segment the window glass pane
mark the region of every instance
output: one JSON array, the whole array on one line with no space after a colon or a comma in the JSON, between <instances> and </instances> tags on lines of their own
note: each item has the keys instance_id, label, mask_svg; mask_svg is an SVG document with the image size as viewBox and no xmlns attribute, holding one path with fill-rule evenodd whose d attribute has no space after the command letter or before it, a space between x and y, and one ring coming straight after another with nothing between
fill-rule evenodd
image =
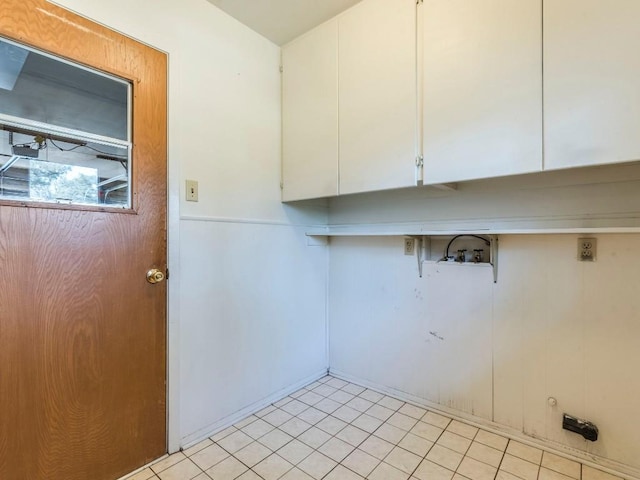
<instances>
[{"instance_id":1,"label":"window glass pane","mask_svg":"<svg viewBox=\"0 0 640 480\"><path fill-rule=\"evenodd\" d=\"M82 142L74 143L62 140L45 139L40 143L34 141L34 135L0 131L0 199L36 201L53 203L95 205L108 205L118 207L127 207L129 203L128 147L116 147Z\"/></svg>"},{"instance_id":2,"label":"window glass pane","mask_svg":"<svg viewBox=\"0 0 640 480\"><path fill-rule=\"evenodd\" d=\"M130 207L130 170L131 146L129 139L130 85L124 81L32 50L0 38L0 199L65 204L104 205L122 208Z\"/></svg>"},{"instance_id":3,"label":"window glass pane","mask_svg":"<svg viewBox=\"0 0 640 480\"><path fill-rule=\"evenodd\" d=\"M93 168L29 160L28 164L29 176L29 193L30 199L38 201L53 201L75 203L97 203L98 197L98 182L97 169Z\"/></svg>"},{"instance_id":4,"label":"window glass pane","mask_svg":"<svg viewBox=\"0 0 640 480\"><path fill-rule=\"evenodd\" d=\"M16 45L0 39L0 107L3 114L122 140L128 140L128 87L127 83Z\"/></svg>"}]
</instances>

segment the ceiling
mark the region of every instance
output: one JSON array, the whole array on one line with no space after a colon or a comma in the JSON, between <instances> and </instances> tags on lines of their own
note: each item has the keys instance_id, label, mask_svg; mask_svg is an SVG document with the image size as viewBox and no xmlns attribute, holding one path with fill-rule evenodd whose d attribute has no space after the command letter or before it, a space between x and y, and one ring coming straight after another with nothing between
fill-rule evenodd
<instances>
[{"instance_id":1,"label":"ceiling","mask_svg":"<svg viewBox=\"0 0 640 480\"><path fill-rule=\"evenodd\" d=\"M207 0L241 22L278 45L282 45L347 9L361 0Z\"/></svg>"}]
</instances>

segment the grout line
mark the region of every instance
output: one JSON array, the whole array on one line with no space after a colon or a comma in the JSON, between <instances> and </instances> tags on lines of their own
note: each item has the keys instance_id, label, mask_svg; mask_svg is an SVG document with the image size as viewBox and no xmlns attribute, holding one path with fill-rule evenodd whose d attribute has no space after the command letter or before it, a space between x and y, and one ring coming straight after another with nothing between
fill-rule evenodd
<instances>
[{"instance_id":1,"label":"grout line","mask_svg":"<svg viewBox=\"0 0 640 480\"><path fill-rule=\"evenodd\" d=\"M190 478L192 479L198 476L202 473L205 473L206 476L206 472L201 468L192 460L188 457L187 456L186 461L187 461L194 465L201 472Z\"/></svg>"},{"instance_id":2,"label":"grout line","mask_svg":"<svg viewBox=\"0 0 640 480\"><path fill-rule=\"evenodd\" d=\"M358 450L375 459L377 463L370 472L375 471L382 463L393 468L403 472L411 477L417 470L424 461L430 461L427 457L433 447L437 445L441 448L462 455L461 461L454 470L454 474L461 475L458 471L464 460L468 455L470 448L477 440L478 434L481 430L493 433L463 421L459 422L477 429L471 438L455 433L449 429L455 420L447 416L442 415L427 408L417 407L426 412L420 418L416 418L410 415L407 415L399 411L406 405L413 405L412 403L403 401L389 395L383 394L370 389L358 386L363 389L356 395L346 391L345 388L351 385L356 385L349 382L345 383L339 387L334 387L330 385L325 385L332 380L319 381L323 379L310 383L309 385L315 384L314 388L302 387L297 391L304 390L307 392L301 394L296 398L290 396L286 396L270 405L272 410L261 418L256 416L254 420L241 427L246 428L260 419L274 428L269 432L256 439L250 437L252 441L249 445L256 442L260 443L259 439L267 435L276 430L289 435L291 439L274 451L269 448L271 452L265 459L270 457L275 454L282 458L278 452L287 445L291 443L295 440L310 448L311 452L296 463L291 462L285 459L293 467L283 474L285 474L295 468L302 470L298 466L316 452L336 463L331 469L324 474L321 478L325 478L329 475L340 465L344 468L358 475L361 475L356 471L343 464L344 460ZM427 450L424 455L419 455L399 445L420 422L424 423L441 430L435 441L419 436L422 439L432 444ZM307 422L310 426L295 436L287 433L280 428L293 419L304 420L298 416L312 408L322 412L325 416L314 424ZM387 462L386 461L396 448L403 450L419 457L420 461L410 474ZM357 397L368 401L372 404L364 411L352 409L359 414L348 422L334 415L336 412L346 406ZM334 438L349 445L349 453L338 462L319 450ZM359 448L372 437L388 443L392 445L392 449L381 459ZM460 436L470 441L469 445L466 449L464 453L458 452L438 443L446 432ZM328 436L327 440L314 448L298 438L311 429L316 428ZM364 439L358 442L354 445L341 439L338 435L350 426L367 434ZM375 434L385 425L402 430L403 434L398 441L390 441ZM381 423L370 432L362 429L353 424L359 419L365 415L374 418ZM397 427L388 421L397 413L401 413L413 421L412 427L408 429ZM264 417L277 410L279 410L291 417L288 420L276 426L263 419ZM497 470L493 478L495 479L506 456L506 452L512 439L505 437L501 437L507 440L504 450L501 450L501 457L497 466L492 465L481 460L472 459L482 464L486 465ZM428 412L434 413L449 420L443 428L423 420ZM344 423L334 434L327 432L316 425L328 420L332 420ZM385 408L392 412L385 420L366 414L373 406L377 406ZM295 400L303 404L307 407L296 415L291 414L282 408ZM339 406L329 413L316 408L316 405L327 399L332 401L339 405ZM297 399L310 391L323 398L312 405ZM351 398L345 401L339 401L329 398L340 392L348 394ZM251 471L259 476L260 475L226 449L220 445L221 448L232 457L247 467ZM236 423L232 428L236 429L218 441L220 441L232 434L239 431L246 435L242 429L238 429L235 425L240 424L247 419L243 419ZM318 393L314 391L324 385L332 389L326 394ZM366 392L373 392L381 396L374 402L361 395L366 394L371 399L371 394ZM390 399L398 402L396 409L388 406ZM583 463L574 458L574 461L580 465L580 479L582 476ZM488 448L499 450L491 446L478 441L478 443ZM290 398L279 407L275 407L275 403L279 403L288 398ZM449 469L437 463L431 462L442 468ZM540 475L541 467L538 463L538 476ZM533 447L543 452L541 448ZM193 463L195 463L190 458L185 456ZM528 461L525 458L520 460ZM191 454L197 454L197 451Z\"/></svg>"},{"instance_id":3,"label":"grout line","mask_svg":"<svg viewBox=\"0 0 640 480\"><path fill-rule=\"evenodd\" d=\"M507 440L507 444L506 444L501 456L500 460L498 464L496 472L496 476L493 478L497 478L497 475L500 471L500 467L501 467L505 457L508 446L510 440Z\"/></svg>"}]
</instances>

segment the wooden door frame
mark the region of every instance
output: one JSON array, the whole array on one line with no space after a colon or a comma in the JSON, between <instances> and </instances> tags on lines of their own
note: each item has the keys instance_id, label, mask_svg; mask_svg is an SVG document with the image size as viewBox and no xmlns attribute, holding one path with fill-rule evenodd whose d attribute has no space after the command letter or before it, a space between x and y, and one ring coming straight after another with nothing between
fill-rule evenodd
<instances>
[{"instance_id":1,"label":"wooden door frame","mask_svg":"<svg viewBox=\"0 0 640 480\"><path fill-rule=\"evenodd\" d=\"M168 118L167 113L168 91L167 67L168 61L166 53L157 50L45 0L5 0L3 4L3 14L0 18L0 36L71 61L88 66L130 81L133 87L133 101L144 97L145 103L154 105L152 117L148 112L137 116L135 106L132 117L133 142L131 200L131 213L137 213L139 208L137 187L139 178L136 157L137 147L153 153L153 158L166 167L158 178L162 178L166 211L164 228L166 233L169 210L166 197L168 181L167 174ZM175 450L179 441L179 429L169 429L169 348L168 291L164 298L165 347L164 352L165 389L164 393L165 407L165 453L171 442ZM168 244L165 232L164 263L168 258ZM39 204L37 208L60 208L59 206ZM112 215L123 215L110 209ZM169 431L174 439L169 443ZM171 405L174 412L177 405ZM100 208L87 208L94 211Z\"/></svg>"}]
</instances>

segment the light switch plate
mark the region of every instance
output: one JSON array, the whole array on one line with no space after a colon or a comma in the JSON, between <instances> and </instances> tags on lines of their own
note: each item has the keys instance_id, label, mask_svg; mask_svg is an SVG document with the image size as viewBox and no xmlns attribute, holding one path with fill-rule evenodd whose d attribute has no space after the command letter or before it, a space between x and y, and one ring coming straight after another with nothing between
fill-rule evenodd
<instances>
[{"instance_id":1,"label":"light switch plate","mask_svg":"<svg viewBox=\"0 0 640 480\"><path fill-rule=\"evenodd\" d=\"M188 201L197 202L198 200L198 182L194 180L186 180L185 184L186 188L186 200Z\"/></svg>"}]
</instances>

